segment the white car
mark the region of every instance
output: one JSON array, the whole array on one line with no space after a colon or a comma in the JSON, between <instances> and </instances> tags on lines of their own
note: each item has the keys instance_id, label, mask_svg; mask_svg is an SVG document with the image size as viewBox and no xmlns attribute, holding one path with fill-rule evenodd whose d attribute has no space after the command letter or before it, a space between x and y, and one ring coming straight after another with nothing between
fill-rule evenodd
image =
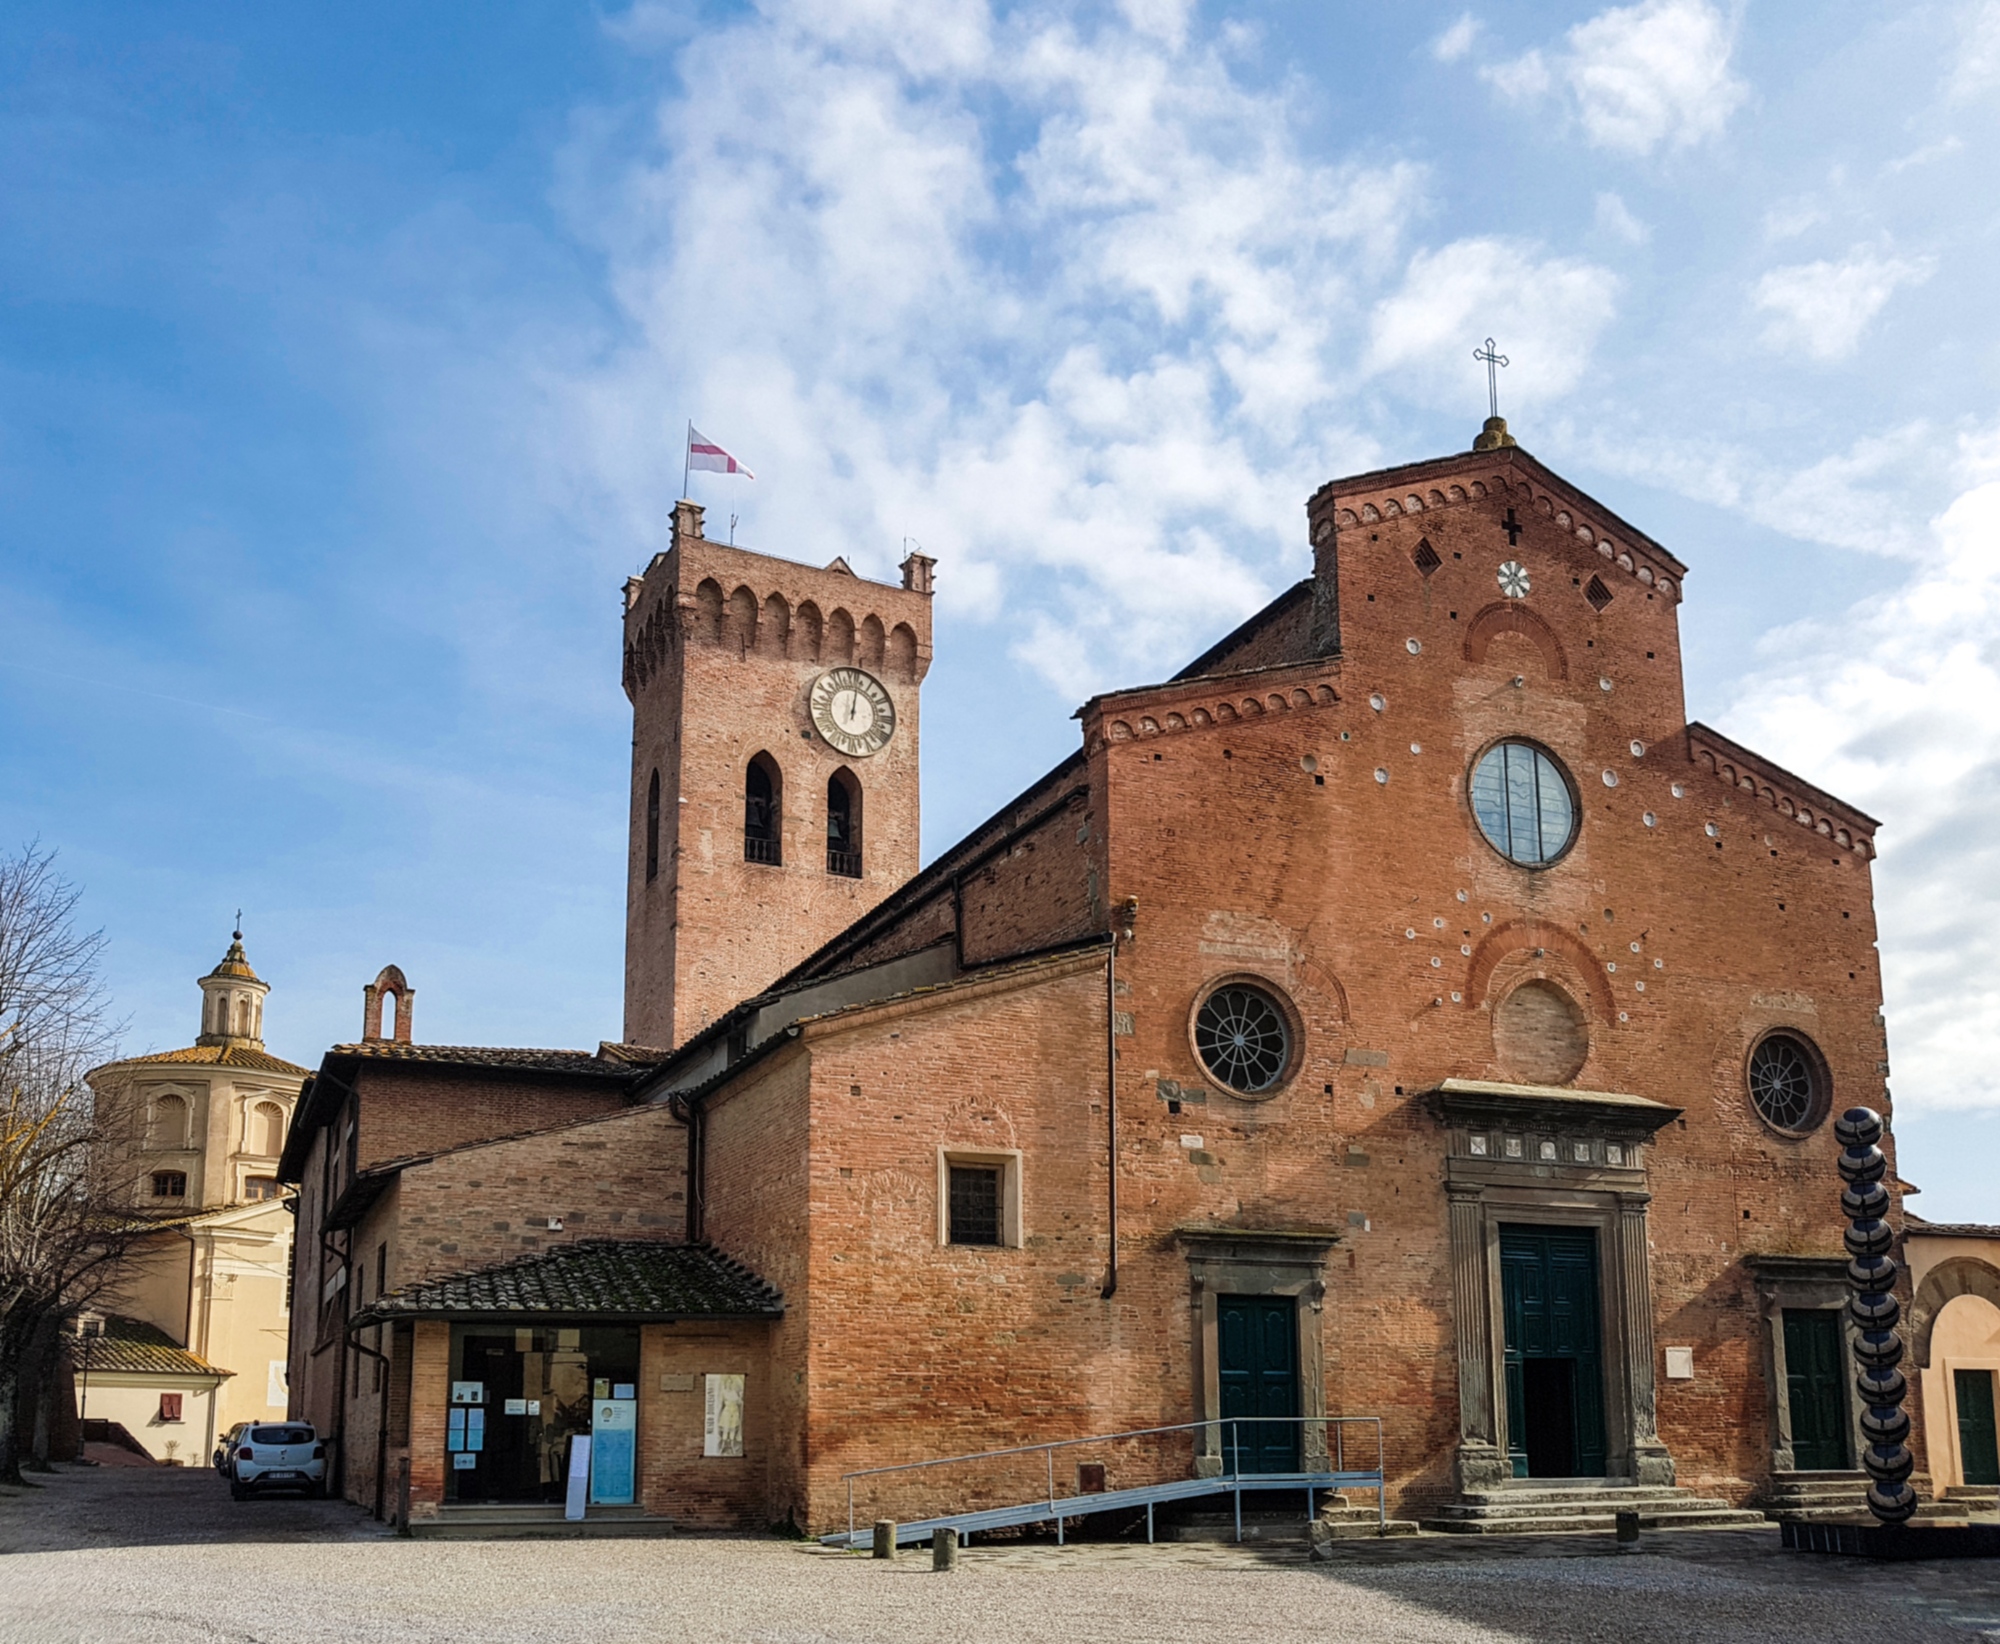
<instances>
[{"instance_id":1,"label":"white car","mask_svg":"<svg viewBox=\"0 0 2000 1644\"><path fill-rule=\"evenodd\" d=\"M322 1497L326 1489L326 1448L308 1422L251 1424L241 1431L229 1458L228 1473L232 1497L238 1501L266 1491L291 1490Z\"/></svg>"}]
</instances>

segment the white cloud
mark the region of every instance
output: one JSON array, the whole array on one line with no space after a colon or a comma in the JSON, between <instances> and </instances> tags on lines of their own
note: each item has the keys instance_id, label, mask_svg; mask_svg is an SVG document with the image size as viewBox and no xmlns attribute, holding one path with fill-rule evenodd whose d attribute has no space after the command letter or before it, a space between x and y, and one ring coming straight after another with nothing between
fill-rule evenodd
<instances>
[{"instance_id":1,"label":"white cloud","mask_svg":"<svg viewBox=\"0 0 2000 1644\"><path fill-rule=\"evenodd\" d=\"M1593 146L1630 155L1646 155L1662 147L1683 148L1719 136L1748 89L1730 70L1734 29L1709 0L1642 0L1639 4L1607 10L1569 30L1560 49L1549 52L1537 49L1480 71L1508 99L1528 103L1559 91Z\"/></svg>"},{"instance_id":2,"label":"white cloud","mask_svg":"<svg viewBox=\"0 0 2000 1644\"><path fill-rule=\"evenodd\" d=\"M1432 42L1431 51L1436 61L1448 63L1458 61L1470 52L1482 32L1482 26L1471 12L1463 14Z\"/></svg>"},{"instance_id":3,"label":"white cloud","mask_svg":"<svg viewBox=\"0 0 2000 1644\"><path fill-rule=\"evenodd\" d=\"M635 532L656 533L679 469L658 455L687 411L759 472L737 540L800 559L846 554L882 575L906 533L940 556L940 598L962 614L1011 626L1016 655L1071 696L1157 671L1300 575L1307 561L1297 503L1330 473L1381 460L1347 409L1371 304L1401 274L1424 202L1424 172L1394 158L1318 160L1301 147L1308 116L1299 88L1252 86L1233 69L1236 35L1201 36L1188 5L1137 0L1085 27L1060 8L991 14L981 5L771 0L754 15L681 41L630 23L626 35L666 41L674 72L655 109L658 150L635 164L610 120L570 158L569 207L580 230L603 247L632 341L564 386L566 483L616 495ZM1513 252L1502 272L1516 308L1538 272L1574 282L1572 265ZM1455 360L1483 330L1436 340ZM1464 299L1498 324L1513 307Z\"/></svg>"},{"instance_id":4,"label":"white cloud","mask_svg":"<svg viewBox=\"0 0 2000 1644\"><path fill-rule=\"evenodd\" d=\"M1646 244L1651 239L1651 229L1630 210L1620 195L1614 192L1600 192L1596 198L1596 226L1602 232L1632 245Z\"/></svg>"},{"instance_id":5,"label":"white cloud","mask_svg":"<svg viewBox=\"0 0 2000 1644\"><path fill-rule=\"evenodd\" d=\"M1400 287L1375 305L1363 368L1371 374L1395 373L1405 393L1431 404L1475 406L1482 397L1484 368L1473 360L1471 339L1492 333L1512 363L1502 374L1501 407L1542 404L1569 391L1580 381L1596 338L1613 317L1618 281L1610 271L1595 264L1545 255L1531 243L1485 236L1461 240L1413 256Z\"/></svg>"},{"instance_id":6,"label":"white cloud","mask_svg":"<svg viewBox=\"0 0 2000 1644\"><path fill-rule=\"evenodd\" d=\"M1901 286L1923 283L1935 267L1929 258L1894 258L1860 247L1840 262L1820 261L1768 270L1760 279L1754 293L1755 306L1769 316L1764 340L1774 348L1799 351L1822 362L1843 359L1855 351L1866 328Z\"/></svg>"},{"instance_id":7,"label":"white cloud","mask_svg":"<svg viewBox=\"0 0 2000 1644\"><path fill-rule=\"evenodd\" d=\"M1836 623L1802 625L1767 637L1768 665L1746 680L1724 724L1752 746L1885 821L1876 887L1898 1109L1990 1106L2000 1099L1990 1048L2000 1037L2000 925L1992 916L2000 895L2000 832L1991 823L2000 795L2000 545L2000 482L1968 489L1935 523L1919 573L1895 594L1865 602Z\"/></svg>"},{"instance_id":8,"label":"white cloud","mask_svg":"<svg viewBox=\"0 0 2000 1644\"><path fill-rule=\"evenodd\" d=\"M1967 12L1948 82L1948 95L1959 100L1974 98L2000 87L2000 0L1984 0Z\"/></svg>"}]
</instances>

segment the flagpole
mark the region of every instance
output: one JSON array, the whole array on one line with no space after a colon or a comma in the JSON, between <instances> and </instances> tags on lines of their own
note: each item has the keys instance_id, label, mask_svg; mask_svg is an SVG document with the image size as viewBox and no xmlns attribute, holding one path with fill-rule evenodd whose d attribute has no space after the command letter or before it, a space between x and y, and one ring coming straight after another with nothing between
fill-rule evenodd
<instances>
[{"instance_id":1,"label":"flagpole","mask_svg":"<svg viewBox=\"0 0 2000 1644\"><path fill-rule=\"evenodd\" d=\"M684 443L684 475L682 500L688 500L691 480L691 462L692 424L690 419L687 424L687 431Z\"/></svg>"}]
</instances>

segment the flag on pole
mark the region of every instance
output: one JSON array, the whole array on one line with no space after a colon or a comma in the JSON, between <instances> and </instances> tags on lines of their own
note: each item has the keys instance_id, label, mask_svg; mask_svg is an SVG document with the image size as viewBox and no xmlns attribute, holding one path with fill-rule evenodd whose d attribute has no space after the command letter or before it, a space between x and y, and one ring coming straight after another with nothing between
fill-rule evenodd
<instances>
[{"instance_id":1,"label":"flag on pole","mask_svg":"<svg viewBox=\"0 0 2000 1644\"><path fill-rule=\"evenodd\" d=\"M692 470L710 471L728 474L738 474L747 479L754 479L754 475L725 450L703 436L689 424L687 467Z\"/></svg>"}]
</instances>

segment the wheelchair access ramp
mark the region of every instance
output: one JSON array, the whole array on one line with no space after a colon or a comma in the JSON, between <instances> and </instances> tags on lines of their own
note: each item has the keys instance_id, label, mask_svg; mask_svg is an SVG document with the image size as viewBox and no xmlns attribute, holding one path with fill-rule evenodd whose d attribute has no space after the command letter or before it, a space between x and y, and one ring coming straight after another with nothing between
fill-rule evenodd
<instances>
[{"instance_id":1,"label":"wheelchair access ramp","mask_svg":"<svg viewBox=\"0 0 2000 1644\"><path fill-rule=\"evenodd\" d=\"M1067 1521L1090 1515L1145 1510L1148 1542L1154 1539L1155 1509L1162 1504L1223 1496L1234 1497L1236 1540L1243 1539L1243 1494L1303 1491L1310 1520L1322 1494L1358 1489L1374 1492L1382 1533L1387 1529L1382 1422L1374 1417L1270 1417L1210 1420L971 1453L845 1474L849 1527L820 1536L822 1544L852 1549L872 1545L874 1520L893 1518L898 1545L928 1541L938 1529L953 1528L961 1535L1053 1522L1061 1545ZM1074 1460L1077 1485L1058 1489L1057 1456L1064 1452L1065 1474ZM1266 1470L1260 1464L1287 1453L1294 1464L1290 1470ZM967 1503L956 1510L937 1510L954 1497ZM1110 1486L1113 1475L1146 1481ZM1357 1447L1364 1465L1352 1463L1347 1451Z\"/></svg>"}]
</instances>

